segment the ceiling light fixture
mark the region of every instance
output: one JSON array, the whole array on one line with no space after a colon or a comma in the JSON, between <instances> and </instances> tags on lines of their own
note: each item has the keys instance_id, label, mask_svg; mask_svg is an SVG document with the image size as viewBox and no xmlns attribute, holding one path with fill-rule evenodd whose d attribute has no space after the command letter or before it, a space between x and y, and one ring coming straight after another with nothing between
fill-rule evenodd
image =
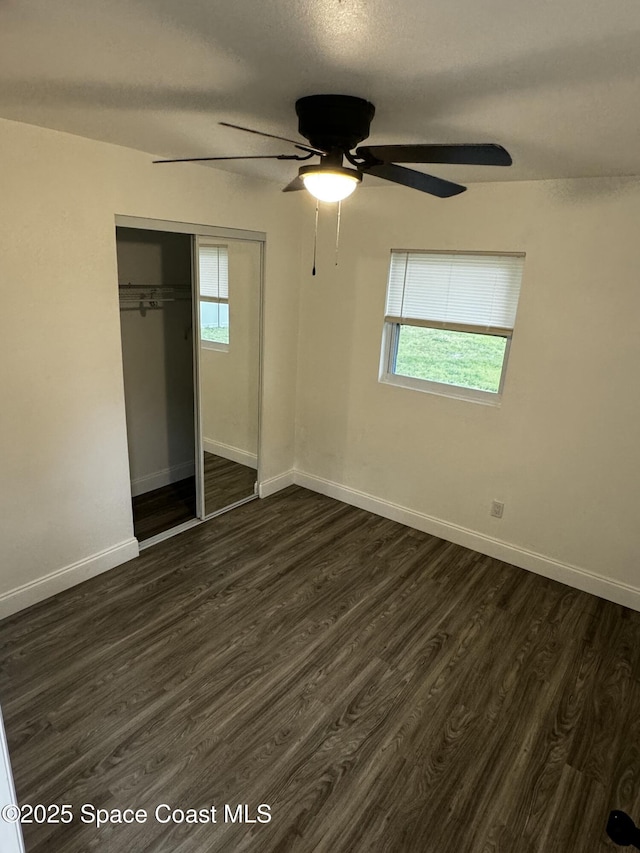
<instances>
[{"instance_id":1,"label":"ceiling light fixture","mask_svg":"<svg viewBox=\"0 0 640 853\"><path fill-rule=\"evenodd\" d=\"M299 171L299 176L305 187L317 200L327 202L335 202L342 201L353 193L362 178L361 173L354 169L350 169L339 166L324 167L322 165L302 167Z\"/></svg>"}]
</instances>

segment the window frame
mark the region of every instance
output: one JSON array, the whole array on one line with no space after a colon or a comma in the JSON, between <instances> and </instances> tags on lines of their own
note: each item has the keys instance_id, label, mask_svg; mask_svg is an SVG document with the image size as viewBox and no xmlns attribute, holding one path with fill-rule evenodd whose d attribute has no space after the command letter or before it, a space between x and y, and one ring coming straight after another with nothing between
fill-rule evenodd
<instances>
[{"instance_id":1,"label":"window frame","mask_svg":"<svg viewBox=\"0 0 640 853\"><path fill-rule=\"evenodd\" d=\"M513 328L497 328L492 329L470 324L444 322L393 316L386 314L386 302L389 292L389 278L385 294L385 307L379 375L379 382L418 391L494 406L501 406L513 333ZM470 334L479 334L506 339L498 389L496 392L473 388L466 386L407 376L395 372L400 333L402 326L448 330ZM446 254L495 257L526 257L524 252L497 252L479 251L392 249L390 254L389 271L394 254L427 254L431 255Z\"/></svg>"}]
</instances>

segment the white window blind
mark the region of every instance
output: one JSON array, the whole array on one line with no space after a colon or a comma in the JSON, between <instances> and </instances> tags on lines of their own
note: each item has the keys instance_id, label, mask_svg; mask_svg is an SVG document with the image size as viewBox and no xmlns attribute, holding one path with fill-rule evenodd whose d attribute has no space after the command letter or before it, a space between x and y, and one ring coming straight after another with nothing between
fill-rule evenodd
<instances>
[{"instance_id":1,"label":"white window blind","mask_svg":"<svg viewBox=\"0 0 640 853\"><path fill-rule=\"evenodd\" d=\"M199 250L199 263L200 293L202 297L217 300L228 300L228 250L226 246L201 246Z\"/></svg>"},{"instance_id":2,"label":"white window blind","mask_svg":"<svg viewBox=\"0 0 640 853\"><path fill-rule=\"evenodd\" d=\"M524 256L519 254L491 255L466 253L412 252L394 252L391 257L386 310L386 321L394 323L406 323L431 327L482 331L486 333L507 334L513 329L519 295Z\"/></svg>"}]
</instances>

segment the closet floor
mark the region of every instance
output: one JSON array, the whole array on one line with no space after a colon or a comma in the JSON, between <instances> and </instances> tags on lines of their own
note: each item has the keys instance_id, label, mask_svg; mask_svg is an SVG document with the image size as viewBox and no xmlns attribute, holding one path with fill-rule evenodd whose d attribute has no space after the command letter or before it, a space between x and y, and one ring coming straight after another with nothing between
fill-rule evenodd
<instances>
[{"instance_id":1,"label":"closet floor","mask_svg":"<svg viewBox=\"0 0 640 853\"><path fill-rule=\"evenodd\" d=\"M195 478L192 476L133 498L134 533L138 541L144 541L192 519L196 518ZM254 469L210 453L204 452L204 474L205 510L208 515L252 495L257 474Z\"/></svg>"},{"instance_id":2,"label":"closet floor","mask_svg":"<svg viewBox=\"0 0 640 853\"><path fill-rule=\"evenodd\" d=\"M196 517L195 477L192 476L144 494L134 497L132 501L134 524L134 532L138 541L143 541L179 525Z\"/></svg>"}]
</instances>

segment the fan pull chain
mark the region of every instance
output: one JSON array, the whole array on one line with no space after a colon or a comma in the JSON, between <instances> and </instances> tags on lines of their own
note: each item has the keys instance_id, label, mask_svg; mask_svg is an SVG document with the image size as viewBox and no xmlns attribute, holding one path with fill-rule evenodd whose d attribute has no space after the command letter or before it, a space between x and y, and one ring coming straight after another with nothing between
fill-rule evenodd
<instances>
[{"instance_id":1,"label":"fan pull chain","mask_svg":"<svg viewBox=\"0 0 640 853\"><path fill-rule=\"evenodd\" d=\"M319 201L317 201L316 204L315 218L314 241L313 258L313 262L312 275L315 276L316 274L316 259L317 245L318 223Z\"/></svg>"},{"instance_id":2,"label":"fan pull chain","mask_svg":"<svg viewBox=\"0 0 640 853\"><path fill-rule=\"evenodd\" d=\"M336 240L335 249L335 265L338 266L338 259L339 241L341 218L341 201L338 202L337 213Z\"/></svg>"}]
</instances>

